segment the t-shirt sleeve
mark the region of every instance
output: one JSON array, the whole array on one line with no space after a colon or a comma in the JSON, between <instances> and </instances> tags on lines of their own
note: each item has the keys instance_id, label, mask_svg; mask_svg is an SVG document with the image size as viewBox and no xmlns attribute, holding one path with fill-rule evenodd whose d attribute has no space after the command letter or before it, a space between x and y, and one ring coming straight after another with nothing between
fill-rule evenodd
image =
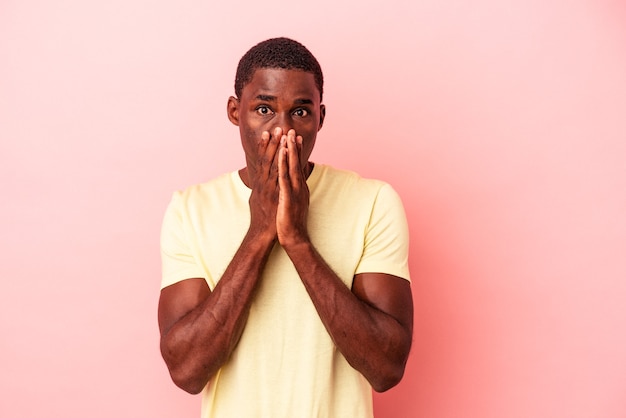
<instances>
[{"instance_id":1,"label":"t-shirt sleeve","mask_svg":"<svg viewBox=\"0 0 626 418\"><path fill-rule=\"evenodd\" d=\"M404 209L400 198L394 189L389 184L384 184L380 189L374 203L366 232L362 258L357 267L356 273L384 273L394 275L410 281L408 262L408 251L409 241L408 226Z\"/></svg>"},{"instance_id":2,"label":"t-shirt sleeve","mask_svg":"<svg viewBox=\"0 0 626 418\"><path fill-rule=\"evenodd\" d=\"M162 274L161 289L178 282L187 279L204 277L205 274L197 262L189 246L189 238L185 225L186 213L183 198L181 192L175 192L166 210L162 225L160 242L161 246Z\"/></svg>"}]
</instances>

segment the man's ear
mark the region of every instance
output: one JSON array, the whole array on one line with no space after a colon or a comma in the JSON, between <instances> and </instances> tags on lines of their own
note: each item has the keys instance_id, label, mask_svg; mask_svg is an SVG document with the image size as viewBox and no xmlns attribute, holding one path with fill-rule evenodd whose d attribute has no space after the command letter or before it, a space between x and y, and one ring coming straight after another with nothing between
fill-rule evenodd
<instances>
[{"instance_id":1,"label":"man's ear","mask_svg":"<svg viewBox=\"0 0 626 418\"><path fill-rule=\"evenodd\" d=\"M324 104L321 104L320 107L320 119L318 129L318 131L322 128L326 113L326 109Z\"/></svg>"},{"instance_id":2,"label":"man's ear","mask_svg":"<svg viewBox=\"0 0 626 418\"><path fill-rule=\"evenodd\" d=\"M227 112L228 118L234 125L239 126L239 101L236 97L230 96L227 103Z\"/></svg>"}]
</instances>

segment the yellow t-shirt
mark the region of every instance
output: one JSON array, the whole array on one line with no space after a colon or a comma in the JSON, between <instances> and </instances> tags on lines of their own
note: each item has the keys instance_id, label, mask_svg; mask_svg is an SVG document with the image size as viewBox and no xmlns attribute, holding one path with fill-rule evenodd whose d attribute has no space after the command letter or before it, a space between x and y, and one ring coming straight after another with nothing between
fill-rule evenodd
<instances>
[{"instance_id":1,"label":"yellow t-shirt","mask_svg":"<svg viewBox=\"0 0 626 418\"><path fill-rule=\"evenodd\" d=\"M372 417L371 387L364 377L350 366L335 346L323 325L292 263L278 243L272 250L255 296L243 334L231 357L203 391L202 418L216 417L253 418L304 418L308 417L349 418ZM402 204L396 192L386 183L362 178L354 173L316 164L307 181L310 192L308 228L312 243L327 263L349 288L356 273L377 272L391 274L409 280L408 261L408 229ZM175 193L164 217L161 240L163 273L162 288L187 278L204 277L212 290L216 285L242 241L250 222L249 198L251 192L241 180L237 172L231 172L206 183Z\"/></svg>"}]
</instances>

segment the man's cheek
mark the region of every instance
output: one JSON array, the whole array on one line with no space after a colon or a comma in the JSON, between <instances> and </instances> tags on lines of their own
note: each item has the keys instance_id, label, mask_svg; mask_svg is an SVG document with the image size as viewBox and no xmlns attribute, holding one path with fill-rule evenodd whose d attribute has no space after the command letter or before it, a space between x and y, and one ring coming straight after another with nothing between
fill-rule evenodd
<instances>
[{"instance_id":1,"label":"man's cheek","mask_svg":"<svg viewBox=\"0 0 626 418\"><path fill-rule=\"evenodd\" d=\"M253 145L254 145L259 141L261 136L257 132L256 130L251 129L247 129L242 132L242 136L247 143Z\"/></svg>"}]
</instances>

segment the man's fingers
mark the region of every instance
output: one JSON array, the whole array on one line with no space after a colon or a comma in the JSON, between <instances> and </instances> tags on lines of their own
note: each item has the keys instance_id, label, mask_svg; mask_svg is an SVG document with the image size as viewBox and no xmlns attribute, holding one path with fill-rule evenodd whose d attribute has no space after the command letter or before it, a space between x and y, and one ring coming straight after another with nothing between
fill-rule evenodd
<instances>
[{"instance_id":1,"label":"man's fingers","mask_svg":"<svg viewBox=\"0 0 626 418\"><path fill-rule=\"evenodd\" d=\"M260 145L261 147L259 157L262 159L263 163L267 165L268 175L272 173L276 173L278 169L277 164L277 151L280 145L280 139L282 135L282 128L275 128L272 134L267 130L262 133Z\"/></svg>"},{"instance_id":2,"label":"man's fingers","mask_svg":"<svg viewBox=\"0 0 626 418\"><path fill-rule=\"evenodd\" d=\"M297 147L298 157L298 161L301 161L302 150L303 144L303 140L302 136L298 135L295 140ZM301 165L300 167L303 178L304 179L306 179L306 171L308 167L306 165L309 163L307 162L306 161L304 166Z\"/></svg>"},{"instance_id":3,"label":"man's fingers","mask_svg":"<svg viewBox=\"0 0 626 418\"><path fill-rule=\"evenodd\" d=\"M296 143L298 147L298 153L301 154L302 150L303 143L303 139L302 136L298 135L297 137L296 135Z\"/></svg>"},{"instance_id":4,"label":"man's fingers","mask_svg":"<svg viewBox=\"0 0 626 418\"><path fill-rule=\"evenodd\" d=\"M290 178L292 187L297 188L302 180L303 176L302 168L300 162L300 156L299 147L297 143L296 134L294 129L289 131L287 138L287 154L288 158L289 178Z\"/></svg>"},{"instance_id":5,"label":"man's fingers","mask_svg":"<svg viewBox=\"0 0 626 418\"><path fill-rule=\"evenodd\" d=\"M261 135L261 140L257 142L258 150L258 155L260 156L264 155L268 145L271 136L269 132L270 131L263 131Z\"/></svg>"},{"instance_id":6,"label":"man's fingers","mask_svg":"<svg viewBox=\"0 0 626 418\"><path fill-rule=\"evenodd\" d=\"M274 159L277 150L279 146L281 135L282 137L282 129L280 128L275 128L273 134L270 138L268 142L267 155L271 157L271 159Z\"/></svg>"},{"instance_id":7,"label":"man's fingers","mask_svg":"<svg viewBox=\"0 0 626 418\"><path fill-rule=\"evenodd\" d=\"M286 142L287 142L287 136L283 135L280 142L280 146L277 153L278 177L279 186L282 190L289 185L288 162Z\"/></svg>"}]
</instances>

